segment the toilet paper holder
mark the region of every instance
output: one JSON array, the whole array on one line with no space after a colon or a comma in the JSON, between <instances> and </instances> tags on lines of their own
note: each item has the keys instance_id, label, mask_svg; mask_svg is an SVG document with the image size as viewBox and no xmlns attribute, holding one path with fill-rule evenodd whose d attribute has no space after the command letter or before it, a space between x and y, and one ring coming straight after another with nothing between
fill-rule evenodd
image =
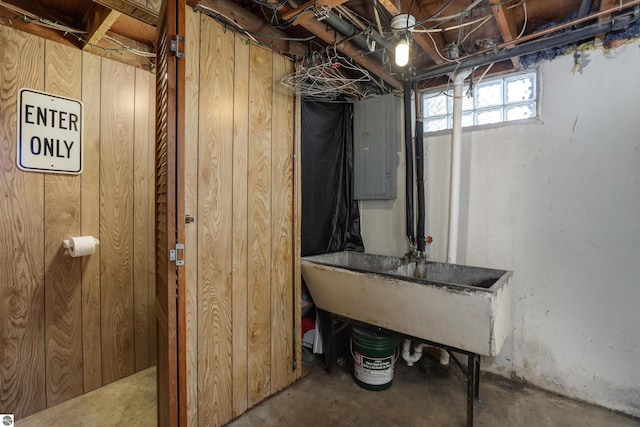
<instances>
[{"instance_id":1,"label":"toilet paper holder","mask_svg":"<svg viewBox=\"0 0 640 427\"><path fill-rule=\"evenodd\" d=\"M89 255L93 254L95 250L95 247L99 245L99 240L92 236L82 236L80 237L74 237L63 239L62 245L67 255L74 257ZM93 246L89 248L87 253L86 243L84 243L85 248L81 249L79 254L75 252L78 248L74 247L74 241L79 240L92 240ZM82 243L79 244L82 246Z\"/></svg>"}]
</instances>

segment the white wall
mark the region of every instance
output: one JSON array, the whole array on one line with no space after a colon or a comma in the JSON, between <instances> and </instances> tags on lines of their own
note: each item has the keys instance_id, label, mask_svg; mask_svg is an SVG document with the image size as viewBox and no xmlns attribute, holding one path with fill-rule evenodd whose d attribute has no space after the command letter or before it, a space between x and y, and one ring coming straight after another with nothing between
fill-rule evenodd
<instances>
[{"instance_id":1,"label":"white wall","mask_svg":"<svg viewBox=\"0 0 640 427\"><path fill-rule=\"evenodd\" d=\"M607 57L600 51L587 52L591 61L582 74L572 73L572 54L542 65L541 122L464 132L459 263L513 270L512 331L498 358L483 358L483 368L506 376L515 375L541 387L640 417L640 77L640 46L635 41ZM450 134L427 138L427 233L434 236L430 259L446 261L450 144ZM381 214L379 205L374 209L362 202L363 239L368 252L386 253L405 242L404 233L397 232L393 245L376 237L382 227L403 218L403 210Z\"/></svg>"}]
</instances>

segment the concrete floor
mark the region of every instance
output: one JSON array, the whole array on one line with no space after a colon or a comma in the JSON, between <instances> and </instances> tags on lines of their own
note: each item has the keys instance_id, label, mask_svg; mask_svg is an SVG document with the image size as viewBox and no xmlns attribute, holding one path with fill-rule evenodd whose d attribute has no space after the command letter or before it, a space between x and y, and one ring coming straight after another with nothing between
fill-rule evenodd
<instances>
[{"instance_id":1,"label":"concrete floor","mask_svg":"<svg viewBox=\"0 0 640 427\"><path fill-rule=\"evenodd\" d=\"M123 427L151 427L157 425L156 384L156 368L153 367L58 405L15 422L16 427Z\"/></svg>"},{"instance_id":2,"label":"concrete floor","mask_svg":"<svg viewBox=\"0 0 640 427\"><path fill-rule=\"evenodd\" d=\"M329 376L318 359L305 353L304 366L310 371L309 375L246 413L234 422L230 423L228 427L276 427L289 426L334 427L350 426L387 427L466 426L466 377L453 365L447 378L437 375L437 362L426 357L419 363L410 368L401 360L397 362L392 385L388 390L375 392L366 390L355 384L351 375L353 366L336 367ZM494 375L482 373L481 378L479 400L475 406L475 426L548 426L561 427L590 426L605 427L609 426L622 427L640 426L640 420L604 409L562 397Z\"/></svg>"},{"instance_id":3,"label":"concrete floor","mask_svg":"<svg viewBox=\"0 0 640 427\"><path fill-rule=\"evenodd\" d=\"M447 379L436 374L436 363L427 358L411 369L399 360L392 385L387 391L374 392L362 389L352 381L350 366L336 367L330 376L326 373L320 359L305 352L304 368L309 374L293 385L254 408L232 423L228 427L278 427L299 426L320 427L365 426L369 427L466 426L466 385L464 376L453 366ZM493 375L482 373L480 387L480 401L476 403L475 426L555 426L640 427L640 420L556 395ZM83 426L156 426L155 372L152 368L17 422L16 427Z\"/></svg>"}]
</instances>

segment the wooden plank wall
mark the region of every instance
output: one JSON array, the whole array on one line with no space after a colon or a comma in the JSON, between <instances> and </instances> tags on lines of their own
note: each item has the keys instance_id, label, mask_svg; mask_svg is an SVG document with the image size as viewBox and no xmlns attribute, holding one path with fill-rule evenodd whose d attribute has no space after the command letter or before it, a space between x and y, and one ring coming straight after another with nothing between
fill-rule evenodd
<instances>
[{"instance_id":1,"label":"wooden plank wall","mask_svg":"<svg viewBox=\"0 0 640 427\"><path fill-rule=\"evenodd\" d=\"M279 84L281 77L294 71L288 60L226 29L213 19L189 10L187 24L187 82L186 211L197 218L186 226L188 420L190 426L216 426L223 425L299 378L301 367L293 370L292 361L300 359L299 281L295 275L299 263L297 231L294 214L299 199L296 195L294 168L298 160L294 158L294 97Z\"/></svg>"},{"instance_id":2,"label":"wooden plank wall","mask_svg":"<svg viewBox=\"0 0 640 427\"><path fill-rule=\"evenodd\" d=\"M154 148L153 115L148 113L154 102L152 74L24 33L1 25L0 35L0 230L3 240L0 252L0 410L22 418L155 364L155 326L149 308L154 296L153 245L153 168L150 158ZM80 175L47 174L21 171L16 166L16 126L18 89L30 88L82 100L84 104L84 172ZM82 258L69 258L61 247L62 239L77 235L93 235L102 241L96 254Z\"/></svg>"}]
</instances>

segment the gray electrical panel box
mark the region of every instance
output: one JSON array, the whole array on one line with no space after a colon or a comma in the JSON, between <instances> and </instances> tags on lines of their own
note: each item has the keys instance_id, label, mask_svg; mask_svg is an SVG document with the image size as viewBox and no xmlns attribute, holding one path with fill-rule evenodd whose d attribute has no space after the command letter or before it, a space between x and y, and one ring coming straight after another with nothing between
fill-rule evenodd
<instances>
[{"instance_id":1,"label":"gray electrical panel box","mask_svg":"<svg viewBox=\"0 0 640 427\"><path fill-rule=\"evenodd\" d=\"M400 98L396 97L392 94L362 100L354 103L354 199L358 200L371 199L392 199L396 197L396 153L400 136L399 131L400 120L399 107Z\"/></svg>"}]
</instances>

